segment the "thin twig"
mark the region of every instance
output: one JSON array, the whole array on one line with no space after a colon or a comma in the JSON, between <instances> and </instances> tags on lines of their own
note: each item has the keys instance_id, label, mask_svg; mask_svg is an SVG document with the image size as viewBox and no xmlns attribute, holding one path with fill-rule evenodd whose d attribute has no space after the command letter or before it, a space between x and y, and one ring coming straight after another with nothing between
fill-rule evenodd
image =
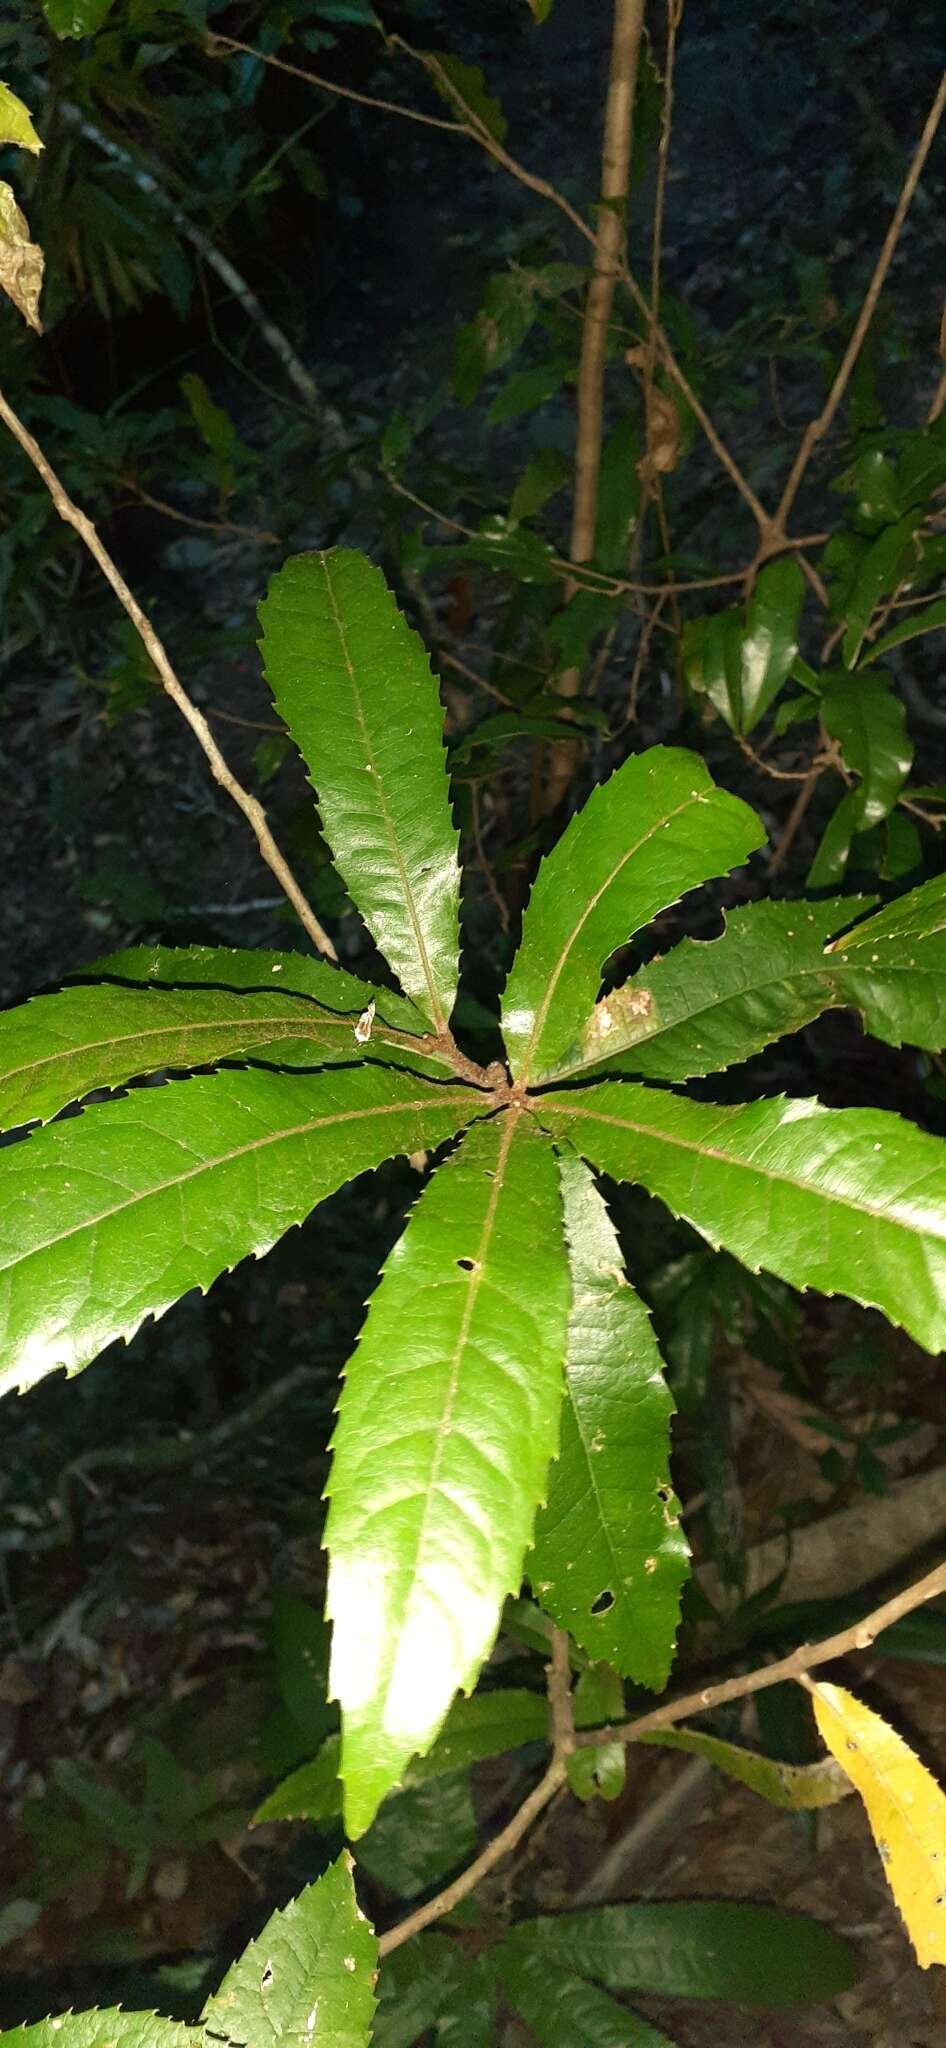
<instances>
[{"instance_id":1,"label":"thin twig","mask_svg":"<svg viewBox=\"0 0 946 2048\"><path fill-rule=\"evenodd\" d=\"M297 78L330 94L376 110L395 114L419 124L464 136L470 132L465 123L429 115L403 104L361 92L250 45L233 37L211 31L205 38L204 48L210 57L224 56L234 53L246 54L278 71Z\"/></svg>"},{"instance_id":2,"label":"thin twig","mask_svg":"<svg viewBox=\"0 0 946 2048\"><path fill-rule=\"evenodd\" d=\"M122 476L120 480L123 488L131 493L137 504L153 510L166 517L200 531L249 539L260 545L280 545L280 537L271 530L253 527L228 520L214 520L188 513L152 495L130 477Z\"/></svg>"},{"instance_id":3,"label":"thin twig","mask_svg":"<svg viewBox=\"0 0 946 2048\"><path fill-rule=\"evenodd\" d=\"M595 1747L614 1742L632 1743L647 1732L675 1724L716 1707L753 1695L778 1683L799 1678L806 1672L823 1664L869 1648L880 1633L928 1601L946 1594L946 1563L941 1563L925 1576L879 1606L860 1621L815 1644L804 1644L782 1659L670 1701L657 1708L618 1725L580 1731L575 1736L575 1747Z\"/></svg>"},{"instance_id":4,"label":"thin twig","mask_svg":"<svg viewBox=\"0 0 946 2048\"><path fill-rule=\"evenodd\" d=\"M858 357L892 261L905 219L946 106L946 75L944 71L908 170L853 331L824 405L805 431L783 491L776 514L776 524L783 526L792 506L812 453L831 425Z\"/></svg>"},{"instance_id":5,"label":"thin twig","mask_svg":"<svg viewBox=\"0 0 946 2048\"><path fill-rule=\"evenodd\" d=\"M777 844L774 849L769 867L769 878L774 877L785 863L816 789L826 763L822 761L813 763L796 796Z\"/></svg>"},{"instance_id":6,"label":"thin twig","mask_svg":"<svg viewBox=\"0 0 946 2048\"><path fill-rule=\"evenodd\" d=\"M552 1632L550 1661L547 1667L547 1686L551 1717L553 1755L566 1758L573 1751L575 1744L575 1729L571 1685L571 1664L569 1636L567 1631L557 1627Z\"/></svg>"},{"instance_id":7,"label":"thin twig","mask_svg":"<svg viewBox=\"0 0 946 2048\"><path fill-rule=\"evenodd\" d=\"M203 751L215 780L230 796L250 824L263 857L317 949L335 963L338 959L333 943L317 919L273 837L261 803L244 789L230 770L202 713L197 709L181 683L154 626L139 605L89 517L75 505L38 444L0 390L0 417L44 482L58 514L77 533L111 587L138 634L166 692L186 720Z\"/></svg>"}]
</instances>

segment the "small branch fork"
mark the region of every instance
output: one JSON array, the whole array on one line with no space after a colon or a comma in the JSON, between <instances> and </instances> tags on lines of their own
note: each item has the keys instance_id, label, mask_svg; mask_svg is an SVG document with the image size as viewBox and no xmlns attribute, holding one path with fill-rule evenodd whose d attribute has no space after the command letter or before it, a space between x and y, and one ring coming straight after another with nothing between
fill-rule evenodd
<instances>
[{"instance_id":1,"label":"small branch fork","mask_svg":"<svg viewBox=\"0 0 946 2048\"><path fill-rule=\"evenodd\" d=\"M262 804L241 785L231 771L205 719L182 685L154 626L137 601L89 517L73 502L38 444L0 390L0 417L40 476L60 517L76 531L121 604L138 634L165 691L189 725L205 755L214 779L226 791L249 822L263 857L317 950L337 963L335 947L315 915L271 833Z\"/></svg>"},{"instance_id":2,"label":"small branch fork","mask_svg":"<svg viewBox=\"0 0 946 2048\"><path fill-rule=\"evenodd\" d=\"M387 1932L379 1939L382 1958L448 1913L473 1892L484 1877L519 1844L533 1822L567 1783L567 1758L575 1749L615 1743L632 1743L648 1732L676 1724L719 1705L741 1699L787 1680L803 1681L807 1673L824 1663L869 1648L881 1631L927 1602L946 1593L946 1561L850 1627L816 1644L802 1645L783 1659L683 1696L619 1725L578 1731L574 1729L571 1704L568 1637L564 1631L554 1630L548 1684L553 1753L548 1769L502 1831L450 1885Z\"/></svg>"}]
</instances>

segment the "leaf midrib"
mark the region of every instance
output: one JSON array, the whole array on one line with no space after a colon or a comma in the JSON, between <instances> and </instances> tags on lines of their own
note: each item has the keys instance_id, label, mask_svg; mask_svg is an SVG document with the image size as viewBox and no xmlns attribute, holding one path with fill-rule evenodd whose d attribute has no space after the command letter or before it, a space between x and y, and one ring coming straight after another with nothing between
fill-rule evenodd
<instances>
[{"instance_id":1,"label":"leaf midrib","mask_svg":"<svg viewBox=\"0 0 946 2048\"><path fill-rule=\"evenodd\" d=\"M434 1108L429 1095L412 1101L367 1106L343 1111L276 1131L203 1161L184 1172L154 1184L58 1233L41 1243L36 1243L0 1265L0 1272L9 1271L36 1255L66 1242L69 1238L97 1228L100 1224L142 1202L182 1186L191 1180L272 1145L325 1128L370 1118L403 1115ZM449 1091L437 1089L437 1101L464 1101L472 1091L460 1090L455 1098ZM181 1143L168 1133L158 1133L166 1141Z\"/></svg>"},{"instance_id":2,"label":"leaf midrib","mask_svg":"<svg viewBox=\"0 0 946 2048\"><path fill-rule=\"evenodd\" d=\"M350 657L343 619L338 607L326 557L322 555L320 562L325 578L330 606L344 663L349 677L355 712L370 770L372 786L376 792L383 826L396 864L421 966L431 1005L431 1018L438 1036L445 1028L445 1020L397 833L389 809L382 779L378 769L353 662Z\"/></svg>"},{"instance_id":3,"label":"leaf midrib","mask_svg":"<svg viewBox=\"0 0 946 2048\"><path fill-rule=\"evenodd\" d=\"M661 816L631 847L626 849L586 904L575 924L552 969L543 1001L539 1006L527 1044L520 1078L523 1086L527 1085L531 1063L537 1043L544 1028L557 985L571 951L589 918L606 892L629 861L665 826L695 803L707 800L707 792L697 792L688 796L683 802ZM611 951L624 942L617 940Z\"/></svg>"},{"instance_id":4,"label":"leaf midrib","mask_svg":"<svg viewBox=\"0 0 946 2048\"><path fill-rule=\"evenodd\" d=\"M758 1174L765 1179L835 1205L880 1220L899 1230L909 1231L909 1226L886 1207L852 1199L833 1191L825 1191L810 1181L798 1179L794 1175L776 1172L754 1161L741 1158L712 1146L674 1135L651 1126L596 1110L574 1108L556 1100L554 1106L556 1113L571 1116L583 1116L591 1121L610 1125L637 1135L653 1138L660 1142L723 1164L728 1167ZM925 1227L908 1233L914 1239L930 1238L946 1245L946 1227L941 1234ZM840 1115L848 1112L825 1112Z\"/></svg>"}]
</instances>

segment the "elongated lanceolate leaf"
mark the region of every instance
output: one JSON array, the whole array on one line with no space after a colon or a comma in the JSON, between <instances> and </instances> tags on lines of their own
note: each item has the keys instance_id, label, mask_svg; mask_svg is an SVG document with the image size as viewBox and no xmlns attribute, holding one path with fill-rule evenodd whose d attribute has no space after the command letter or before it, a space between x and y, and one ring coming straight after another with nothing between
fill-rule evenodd
<instances>
[{"instance_id":1,"label":"elongated lanceolate leaf","mask_svg":"<svg viewBox=\"0 0 946 2048\"><path fill-rule=\"evenodd\" d=\"M483 1106L471 1090L435 1086L411 1075L368 1065L292 1076L267 1071L223 1072L133 1093L54 1124L0 1151L0 1393L25 1389L59 1366L75 1372L117 1337L129 1338L148 1314L158 1316L190 1288L207 1286L249 1253L259 1255L345 1181L397 1153L428 1149L451 1135Z\"/></svg>"},{"instance_id":2,"label":"elongated lanceolate leaf","mask_svg":"<svg viewBox=\"0 0 946 2048\"><path fill-rule=\"evenodd\" d=\"M674 2048L668 2037L612 1998L607 1992L576 1973L555 1967L550 1958L528 1953L513 1941L500 1947L495 1961L507 2001L523 2020L540 2048L564 2048L564 2043L583 2048Z\"/></svg>"},{"instance_id":3,"label":"elongated lanceolate leaf","mask_svg":"<svg viewBox=\"0 0 946 2048\"><path fill-rule=\"evenodd\" d=\"M755 1271L764 1267L797 1287L844 1293L900 1324L931 1352L946 1347L946 1145L886 1111L826 1109L818 1102L780 1098L731 1107L704 1104L637 1083L606 1082L591 1088L546 1096L541 1104L543 1121L555 1136L569 1141L591 1163L616 1178L642 1183L716 1246L722 1245Z\"/></svg>"},{"instance_id":4,"label":"elongated lanceolate leaf","mask_svg":"<svg viewBox=\"0 0 946 2048\"><path fill-rule=\"evenodd\" d=\"M308 1886L285 1909L274 1913L258 1938L251 1943L226 1974L217 1992L206 2004L202 2017L210 2044L217 2040L229 2048L318 2048L321 2040L330 2048L367 2048L376 2004L374 1989L378 1960L377 1938L356 1903L350 1858L345 1854L315 1883Z\"/></svg>"},{"instance_id":5,"label":"elongated lanceolate leaf","mask_svg":"<svg viewBox=\"0 0 946 2048\"><path fill-rule=\"evenodd\" d=\"M914 749L908 735L903 704L882 676L862 674L832 678L821 699L821 716L826 729L840 744L845 765L862 778L859 830L877 823L891 811L905 782L913 760Z\"/></svg>"},{"instance_id":6,"label":"elongated lanceolate leaf","mask_svg":"<svg viewBox=\"0 0 946 2048\"><path fill-rule=\"evenodd\" d=\"M786 555L763 566L758 576L747 607L746 628L741 651L741 731L748 733L768 709L787 678L798 651L798 629L805 587L802 572L794 555Z\"/></svg>"},{"instance_id":7,"label":"elongated lanceolate leaf","mask_svg":"<svg viewBox=\"0 0 946 2048\"><path fill-rule=\"evenodd\" d=\"M845 666L851 669L856 662L875 608L893 590L915 552L914 535L921 522L921 513L914 508L898 521L884 529L872 543L858 566L843 608L848 623L841 649Z\"/></svg>"},{"instance_id":8,"label":"elongated lanceolate leaf","mask_svg":"<svg viewBox=\"0 0 946 2048\"><path fill-rule=\"evenodd\" d=\"M946 627L946 597L935 600L925 609L908 611L894 627L885 632L862 653L860 663L862 669L890 650L912 639Z\"/></svg>"},{"instance_id":9,"label":"elongated lanceolate leaf","mask_svg":"<svg viewBox=\"0 0 946 2048\"><path fill-rule=\"evenodd\" d=\"M845 1689L824 1681L809 1686L819 1733L829 1751L863 1801L888 1882L922 1967L946 1963L946 1794L902 1737L871 1709Z\"/></svg>"},{"instance_id":10,"label":"elongated lanceolate leaf","mask_svg":"<svg viewBox=\"0 0 946 2048\"><path fill-rule=\"evenodd\" d=\"M375 1002L375 1030L382 1024L404 1034L424 1035L427 1021L407 998L388 988L361 979L340 968L298 952L197 946L184 948L156 945L126 948L97 961L70 980L86 982L106 979L158 986L199 986L235 990L279 990L309 997L331 1013L358 1015Z\"/></svg>"},{"instance_id":11,"label":"elongated lanceolate leaf","mask_svg":"<svg viewBox=\"0 0 946 2048\"><path fill-rule=\"evenodd\" d=\"M744 1784L772 1805L787 1811L815 1810L838 1802L851 1789L833 1758L803 1765L789 1764L726 1741L701 1730L678 1726L649 1732L638 1738L641 1744L669 1748L701 1757L726 1775Z\"/></svg>"},{"instance_id":12,"label":"elongated lanceolate leaf","mask_svg":"<svg viewBox=\"0 0 946 2048\"><path fill-rule=\"evenodd\" d=\"M348 1371L339 1409L325 1541L330 1557L327 1609L334 1623L331 1689L342 1705L346 1819L352 1834L362 1833L414 1754L430 1748L458 1688L471 1689L498 1630L503 1599L518 1587L537 1507L544 1498L549 1461L557 1448L568 1293L568 1275L555 1156L528 1115L512 1112L473 1133L425 1188L386 1267Z\"/></svg>"},{"instance_id":13,"label":"elongated lanceolate leaf","mask_svg":"<svg viewBox=\"0 0 946 2048\"><path fill-rule=\"evenodd\" d=\"M457 979L459 878L456 831L450 816L439 698L423 646L401 615L379 569L357 553L342 549L291 557L274 578L261 609L264 662L276 704L302 754L317 794L325 833L349 893L402 986L437 1031L444 1025L453 1007Z\"/></svg>"},{"instance_id":14,"label":"elongated lanceolate leaf","mask_svg":"<svg viewBox=\"0 0 946 2048\"><path fill-rule=\"evenodd\" d=\"M847 1943L812 1920L770 1908L733 1902L677 1901L669 1903L618 1905L536 1919L519 1927L505 1945L548 1961L552 1968L574 1970L598 1980L610 1989L646 1992L661 1996L720 1998L775 2008L811 2003L838 1995L857 1979L856 1955Z\"/></svg>"},{"instance_id":15,"label":"elongated lanceolate leaf","mask_svg":"<svg viewBox=\"0 0 946 2048\"><path fill-rule=\"evenodd\" d=\"M572 1285L560 1456L550 1471L548 1504L539 1514L528 1571L536 1596L560 1626L569 1630L590 1656L655 1691L667 1683L689 1553L668 1476L672 1403L647 1310L626 1279L618 1240L592 1176L574 1156L561 1161L565 1225Z\"/></svg>"},{"instance_id":16,"label":"elongated lanceolate leaf","mask_svg":"<svg viewBox=\"0 0 946 2048\"><path fill-rule=\"evenodd\" d=\"M713 785L702 762L683 750L656 748L629 760L594 791L540 867L523 921L522 942L507 983L502 1006L503 1032L514 1075L535 1082L556 1074L573 1047L584 1019L592 1014L605 960L656 914L699 883L744 861L764 840L763 826L746 805Z\"/></svg>"},{"instance_id":17,"label":"elongated lanceolate leaf","mask_svg":"<svg viewBox=\"0 0 946 2048\"><path fill-rule=\"evenodd\" d=\"M0 1128L48 1118L95 1087L118 1087L132 1078L165 1069L185 1070L258 1055L284 1065L316 1067L331 1063L354 1063L379 1046L396 1061L399 1040L372 1017L369 1009L345 1015L328 1012L274 984L272 992L239 994L215 989L134 988L103 984L70 988L58 994L40 997L0 1016ZM428 1060L425 1065L435 1077L443 1070Z\"/></svg>"},{"instance_id":18,"label":"elongated lanceolate leaf","mask_svg":"<svg viewBox=\"0 0 946 2048\"><path fill-rule=\"evenodd\" d=\"M0 2032L0 2048L208 2048L203 2030L162 2018L151 2012L127 2012L114 2008L67 2013Z\"/></svg>"},{"instance_id":19,"label":"elongated lanceolate leaf","mask_svg":"<svg viewBox=\"0 0 946 2048\"><path fill-rule=\"evenodd\" d=\"M573 1073L598 1067L665 1080L681 1080L716 1072L746 1059L779 1037L802 1028L825 1008L846 1003L863 1007L859 992L848 992L833 955L824 952L830 936L871 905L868 898L853 897L815 904L756 902L728 914L723 935L709 942L686 939L598 1003L575 1050ZM910 993L904 985L900 1000L910 1008Z\"/></svg>"}]
</instances>

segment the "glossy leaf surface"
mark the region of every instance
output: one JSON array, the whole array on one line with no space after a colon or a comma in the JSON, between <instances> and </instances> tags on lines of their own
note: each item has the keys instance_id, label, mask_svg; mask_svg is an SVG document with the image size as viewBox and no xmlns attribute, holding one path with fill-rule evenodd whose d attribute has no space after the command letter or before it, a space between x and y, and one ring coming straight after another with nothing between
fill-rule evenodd
<instances>
[{"instance_id":1,"label":"glossy leaf surface","mask_svg":"<svg viewBox=\"0 0 946 2048\"><path fill-rule=\"evenodd\" d=\"M374 1985L377 1968L377 1941L355 1900L350 1858L344 1854L317 1882L306 1887L284 1910L274 1913L263 1930L228 1971L202 2016L209 2038L218 2037L231 2048L310 2048L322 2038L330 2048L367 2048L375 2006Z\"/></svg>"},{"instance_id":2,"label":"glossy leaf surface","mask_svg":"<svg viewBox=\"0 0 946 2048\"><path fill-rule=\"evenodd\" d=\"M556 1968L549 1957L529 1954L513 1941L500 1947L496 1963L507 2001L525 2022L540 2048L563 2048L563 2044L581 2044L581 2048L674 2048L666 2036L619 2003L597 1985L571 1971Z\"/></svg>"},{"instance_id":3,"label":"glossy leaf surface","mask_svg":"<svg viewBox=\"0 0 946 2048\"><path fill-rule=\"evenodd\" d=\"M878 1308L933 1353L946 1345L946 1145L886 1111L826 1109L817 1102L779 1098L729 1108L703 1103L634 1083L607 1082L569 1095L557 1093L542 1100L543 1120L554 1134L570 1143L593 1164L616 1178L640 1182L717 1246L722 1245L755 1271L764 1267L794 1285L847 1294L864 1305Z\"/></svg>"},{"instance_id":4,"label":"glossy leaf surface","mask_svg":"<svg viewBox=\"0 0 946 2048\"><path fill-rule=\"evenodd\" d=\"M330 1558L327 1609L334 1623L331 1690L342 1706L346 1818L351 1834L362 1833L414 1754L429 1750L458 1688L470 1691L497 1632L504 1597L518 1588L537 1507L544 1497L549 1462L557 1448L569 1282L555 1157L529 1116L510 1114L471 1134L424 1189L387 1263L347 1376L338 1412L325 1539Z\"/></svg>"},{"instance_id":5,"label":"glossy leaf surface","mask_svg":"<svg viewBox=\"0 0 946 2048\"><path fill-rule=\"evenodd\" d=\"M921 610L910 610L893 626L880 635L861 655L860 667L864 668L890 650L911 640L946 627L946 598L939 598Z\"/></svg>"},{"instance_id":6,"label":"glossy leaf surface","mask_svg":"<svg viewBox=\"0 0 946 2048\"><path fill-rule=\"evenodd\" d=\"M438 1030L452 1011L457 979L459 878L456 831L450 816L439 696L424 648L401 615L380 571L359 554L340 549L290 558L274 578L261 608L264 662L276 704L302 754L317 793L324 830L347 889L404 990Z\"/></svg>"},{"instance_id":7,"label":"glossy leaf surface","mask_svg":"<svg viewBox=\"0 0 946 2048\"><path fill-rule=\"evenodd\" d=\"M656 748L630 759L591 795L539 869L523 921L522 943L508 979L502 1005L503 1034L515 1076L537 1082L567 1064L585 1019L592 1014L605 960L655 915L697 884L744 861L764 840L760 822L744 803L714 787L701 761L683 750Z\"/></svg>"},{"instance_id":8,"label":"glossy leaf surface","mask_svg":"<svg viewBox=\"0 0 946 2048\"><path fill-rule=\"evenodd\" d=\"M572 1286L560 1454L550 1472L548 1502L539 1515L528 1569L535 1595L560 1626L569 1630L588 1655L655 1691L667 1683L689 1555L669 1477L671 1399L647 1309L626 1279L619 1243L604 1202L583 1162L573 1157L560 1162Z\"/></svg>"},{"instance_id":9,"label":"glossy leaf surface","mask_svg":"<svg viewBox=\"0 0 946 2048\"><path fill-rule=\"evenodd\" d=\"M609 1989L647 1992L662 1996L720 1998L775 2008L816 2002L837 1995L856 1981L856 1956L848 1944L812 1920L766 1907L727 1902L686 1901L656 1904L608 1906L582 1912L545 1917L523 1924L510 1941L556 1968L574 1970L598 1980Z\"/></svg>"},{"instance_id":10,"label":"glossy leaf surface","mask_svg":"<svg viewBox=\"0 0 946 2048\"><path fill-rule=\"evenodd\" d=\"M857 660L875 607L893 591L913 551L915 531L921 520L915 509L883 530L873 542L859 563L844 605L847 627L842 645L845 667L852 668Z\"/></svg>"},{"instance_id":11,"label":"glossy leaf surface","mask_svg":"<svg viewBox=\"0 0 946 2048\"><path fill-rule=\"evenodd\" d=\"M812 1682L810 1691L819 1733L838 1765L862 1798L887 1879L922 1968L946 1964L946 1794L902 1737L871 1709L845 1689L826 1682Z\"/></svg>"},{"instance_id":12,"label":"glossy leaf surface","mask_svg":"<svg viewBox=\"0 0 946 2048\"><path fill-rule=\"evenodd\" d=\"M127 2012L112 2008L68 2013L0 2032L1 2048L207 2048L203 2029L189 2027L148 2012Z\"/></svg>"},{"instance_id":13,"label":"glossy leaf surface","mask_svg":"<svg viewBox=\"0 0 946 2048\"><path fill-rule=\"evenodd\" d=\"M234 990L281 990L308 997L335 1014L358 1015L374 1000L376 1010L376 1029L381 1023L406 1034L423 1034L427 1028L425 1018L407 998L392 990L364 980L326 962L298 952L197 946L184 948L157 945L126 948L96 962L73 980L104 979L179 987L196 985Z\"/></svg>"},{"instance_id":14,"label":"glossy leaf surface","mask_svg":"<svg viewBox=\"0 0 946 2048\"><path fill-rule=\"evenodd\" d=\"M395 1154L430 1148L454 1133L482 1105L470 1090L436 1087L416 1077L367 1064L361 1067L290 1076L261 1070L224 1072L134 1092L41 1130L0 1151L0 1393L28 1387L59 1366L75 1372L117 1337L129 1338L148 1314L158 1316L191 1287L203 1288L249 1253L260 1255L347 1179Z\"/></svg>"},{"instance_id":15,"label":"glossy leaf surface","mask_svg":"<svg viewBox=\"0 0 946 2048\"><path fill-rule=\"evenodd\" d=\"M722 1773L744 1784L770 1804L787 1811L813 1810L835 1803L846 1795L849 1788L843 1774L831 1759L805 1765L785 1763L717 1737L701 1730L678 1726L649 1732L639 1738L641 1745L663 1747L702 1757Z\"/></svg>"},{"instance_id":16,"label":"glossy leaf surface","mask_svg":"<svg viewBox=\"0 0 946 2048\"><path fill-rule=\"evenodd\" d=\"M802 572L794 555L787 554L765 565L759 573L747 607L745 633L742 640L740 688L741 708L740 730L747 734L766 712L789 675L798 650L798 629L805 587Z\"/></svg>"},{"instance_id":17,"label":"glossy leaf surface","mask_svg":"<svg viewBox=\"0 0 946 2048\"><path fill-rule=\"evenodd\" d=\"M846 767L862 778L859 829L879 822L893 808L909 772L914 751L906 729L904 706L885 680L877 675L857 675L832 679L822 696L821 713L826 730L839 742Z\"/></svg>"},{"instance_id":18,"label":"glossy leaf surface","mask_svg":"<svg viewBox=\"0 0 946 2048\"><path fill-rule=\"evenodd\" d=\"M43 10L49 25L57 36L78 39L94 33L101 27L112 8L115 0L43 0Z\"/></svg>"}]
</instances>

